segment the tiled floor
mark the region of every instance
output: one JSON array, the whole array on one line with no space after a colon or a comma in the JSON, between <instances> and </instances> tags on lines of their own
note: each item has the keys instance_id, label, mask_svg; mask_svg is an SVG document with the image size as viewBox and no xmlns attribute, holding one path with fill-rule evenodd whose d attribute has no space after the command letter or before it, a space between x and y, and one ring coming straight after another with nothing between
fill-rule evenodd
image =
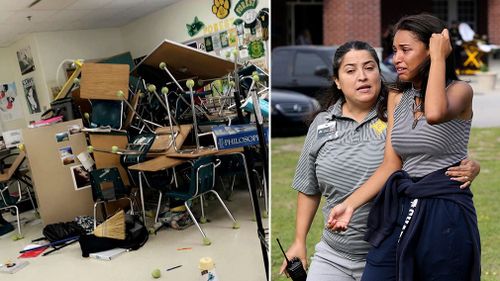
<instances>
[{"instance_id":1,"label":"tiled floor","mask_svg":"<svg viewBox=\"0 0 500 281\"><path fill-rule=\"evenodd\" d=\"M240 224L240 229L236 230L232 229L232 222L216 201L210 201L205 213L211 222L202 226L213 243L209 246L203 246L201 235L196 227L192 226L184 230L163 229L159 231L157 235L151 235L148 242L139 250L125 253L110 261L97 260L92 258L82 258L78 242L49 255L27 259L30 263L27 267L12 275L0 274L0 280L69 280L73 281L86 280L152 280L151 273L156 268L161 269L162 277L158 280L200 280L199 259L207 256L212 257L216 264L216 270L219 280L236 280L261 281L266 279L260 245L257 235L257 229L248 192L243 190L236 190L231 201L226 203ZM26 223L23 227L24 240L12 241L11 236L17 232L12 232L0 237L0 262L17 258L20 250L32 240L41 236L42 226L39 220ZM29 220L34 217L32 212L26 212L21 215ZM182 264L182 267L167 272L164 269ZM268 220L264 218L263 224L268 229ZM5 218L9 220L14 218L4 214ZM192 248L187 250L177 250L180 248ZM264 202L261 200L261 210Z\"/></svg>"}]
</instances>

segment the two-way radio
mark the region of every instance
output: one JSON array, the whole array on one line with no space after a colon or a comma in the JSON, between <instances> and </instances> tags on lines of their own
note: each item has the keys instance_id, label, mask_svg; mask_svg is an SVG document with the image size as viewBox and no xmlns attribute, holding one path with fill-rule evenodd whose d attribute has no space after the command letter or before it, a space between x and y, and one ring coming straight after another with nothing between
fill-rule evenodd
<instances>
[{"instance_id":1,"label":"two-way radio","mask_svg":"<svg viewBox=\"0 0 500 281\"><path fill-rule=\"evenodd\" d=\"M297 257L293 257L290 261L288 258L285 253L279 240L280 239L276 239L281 250L285 258L287 263L286 270L290 278L294 281L306 281L307 277L307 274L300 259Z\"/></svg>"}]
</instances>

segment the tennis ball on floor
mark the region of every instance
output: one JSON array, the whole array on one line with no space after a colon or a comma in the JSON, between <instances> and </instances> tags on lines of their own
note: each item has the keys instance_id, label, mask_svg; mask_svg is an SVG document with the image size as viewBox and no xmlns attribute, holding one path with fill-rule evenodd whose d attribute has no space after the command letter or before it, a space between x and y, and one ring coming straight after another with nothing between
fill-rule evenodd
<instances>
[{"instance_id":1,"label":"tennis ball on floor","mask_svg":"<svg viewBox=\"0 0 500 281\"><path fill-rule=\"evenodd\" d=\"M11 238L13 242L14 241L20 240L24 238L24 236L17 234L14 235L13 234Z\"/></svg>"},{"instance_id":2,"label":"tennis ball on floor","mask_svg":"<svg viewBox=\"0 0 500 281\"><path fill-rule=\"evenodd\" d=\"M114 153L117 153L118 151L118 147L116 146L112 146L111 150L113 154Z\"/></svg>"},{"instance_id":3,"label":"tennis ball on floor","mask_svg":"<svg viewBox=\"0 0 500 281\"><path fill-rule=\"evenodd\" d=\"M234 222L233 225L233 229L239 229L240 228L240 224L238 222Z\"/></svg>"},{"instance_id":4,"label":"tennis ball on floor","mask_svg":"<svg viewBox=\"0 0 500 281\"><path fill-rule=\"evenodd\" d=\"M161 277L161 271L158 269L154 269L151 273L152 277L156 279Z\"/></svg>"},{"instance_id":5,"label":"tennis ball on floor","mask_svg":"<svg viewBox=\"0 0 500 281\"><path fill-rule=\"evenodd\" d=\"M94 149L93 146L89 146L88 145L87 150L89 153L93 153Z\"/></svg>"},{"instance_id":6,"label":"tennis ball on floor","mask_svg":"<svg viewBox=\"0 0 500 281\"><path fill-rule=\"evenodd\" d=\"M208 237L204 237L203 239L203 243L206 247L207 246L211 245L211 242L209 238Z\"/></svg>"}]
</instances>

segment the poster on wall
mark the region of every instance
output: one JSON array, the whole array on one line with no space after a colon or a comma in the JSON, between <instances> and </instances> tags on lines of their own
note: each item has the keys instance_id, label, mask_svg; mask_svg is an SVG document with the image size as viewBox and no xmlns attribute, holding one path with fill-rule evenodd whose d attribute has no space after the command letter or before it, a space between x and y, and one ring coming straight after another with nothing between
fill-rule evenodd
<instances>
[{"instance_id":1,"label":"poster on wall","mask_svg":"<svg viewBox=\"0 0 500 281\"><path fill-rule=\"evenodd\" d=\"M212 42L213 48L214 50L218 50L222 48L220 36L218 33L212 36Z\"/></svg>"},{"instance_id":2,"label":"poster on wall","mask_svg":"<svg viewBox=\"0 0 500 281\"><path fill-rule=\"evenodd\" d=\"M213 0L212 11L213 14L217 16L217 18L222 19L226 18L229 14L231 6L231 2L228 0Z\"/></svg>"},{"instance_id":3,"label":"poster on wall","mask_svg":"<svg viewBox=\"0 0 500 281\"><path fill-rule=\"evenodd\" d=\"M17 56L22 76L23 75L29 73L35 70L35 67L33 57L31 53L31 49L30 46L28 46L17 51Z\"/></svg>"},{"instance_id":4,"label":"poster on wall","mask_svg":"<svg viewBox=\"0 0 500 281\"><path fill-rule=\"evenodd\" d=\"M205 48L206 51L209 52L213 51L212 38L213 37L209 36L204 38Z\"/></svg>"},{"instance_id":5,"label":"poster on wall","mask_svg":"<svg viewBox=\"0 0 500 281\"><path fill-rule=\"evenodd\" d=\"M74 187L75 190L79 190L91 187L90 178L90 174L85 169L83 165L78 165L74 166L71 166L70 169L73 181Z\"/></svg>"},{"instance_id":6,"label":"poster on wall","mask_svg":"<svg viewBox=\"0 0 500 281\"><path fill-rule=\"evenodd\" d=\"M220 33L220 37L221 47L224 48L228 47L229 45L229 43L228 32L226 31Z\"/></svg>"},{"instance_id":7,"label":"poster on wall","mask_svg":"<svg viewBox=\"0 0 500 281\"><path fill-rule=\"evenodd\" d=\"M24 90L26 96L27 104L30 114L37 113L41 112L40 108L37 94L33 78L29 78L22 80L22 83Z\"/></svg>"},{"instance_id":8,"label":"poster on wall","mask_svg":"<svg viewBox=\"0 0 500 281\"><path fill-rule=\"evenodd\" d=\"M189 36L191 36L191 37L199 33L201 29L205 26L204 23L199 20L198 17L195 17L193 23L189 24L190 23L186 24L187 31Z\"/></svg>"},{"instance_id":9,"label":"poster on wall","mask_svg":"<svg viewBox=\"0 0 500 281\"><path fill-rule=\"evenodd\" d=\"M17 94L16 87L14 82L6 84L0 84L0 116L2 121L8 121L16 119L22 118L23 114L20 104L19 99L17 99Z\"/></svg>"},{"instance_id":10,"label":"poster on wall","mask_svg":"<svg viewBox=\"0 0 500 281\"><path fill-rule=\"evenodd\" d=\"M65 146L67 147L63 147L59 148L60 159L61 159L63 165L66 165L71 164L75 162L75 156L73 155L72 148L69 146Z\"/></svg>"},{"instance_id":11,"label":"poster on wall","mask_svg":"<svg viewBox=\"0 0 500 281\"><path fill-rule=\"evenodd\" d=\"M21 129L17 129L8 131L2 133L2 135L6 148L13 148L24 142L23 141L22 136Z\"/></svg>"}]
</instances>

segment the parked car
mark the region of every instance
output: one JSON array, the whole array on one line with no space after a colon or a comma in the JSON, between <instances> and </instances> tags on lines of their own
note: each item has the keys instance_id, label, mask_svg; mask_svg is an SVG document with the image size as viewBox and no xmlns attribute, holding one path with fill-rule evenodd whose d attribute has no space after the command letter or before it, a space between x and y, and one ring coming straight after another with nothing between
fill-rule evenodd
<instances>
[{"instance_id":1,"label":"parked car","mask_svg":"<svg viewBox=\"0 0 500 281\"><path fill-rule=\"evenodd\" d=\"M319 110L320 106L317 100L297 92L279 89L271 89L271 136L274 137L284 136L303 135L307 133L309 123L315 112Z\"/></svg>"},{"instance_id":2,"label":"parked car","mask_svg":"<svg viewBox=\"0 0 500 281\"><path fill-rule=\"evenodd\" d=\"M299 92L322 101L321 92L330 86L332 82L327 79L333 75L332 66L333 57L337 48L334 46L308 46L301 45L297 46L284 46L273 49L272 54L272 87L291 90ZM398 75L381 63L381 71L385 82L395 82Z\"/></svg>"}]
</instances>

